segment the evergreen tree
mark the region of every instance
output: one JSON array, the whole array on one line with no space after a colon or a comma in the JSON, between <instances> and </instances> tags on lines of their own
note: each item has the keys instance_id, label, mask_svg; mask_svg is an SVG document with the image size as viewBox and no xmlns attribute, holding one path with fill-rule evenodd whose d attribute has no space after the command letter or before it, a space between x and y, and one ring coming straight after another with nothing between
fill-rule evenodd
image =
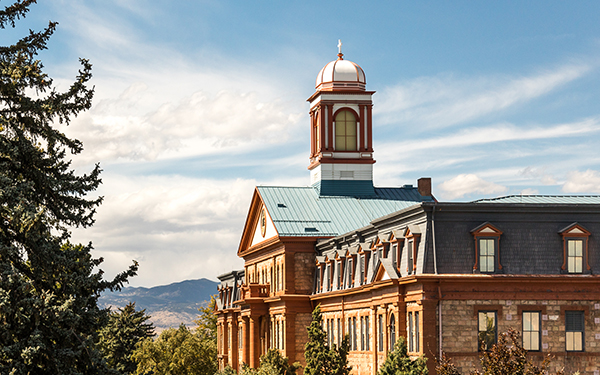
<instances>
[{"instance_id":1,"label":"evergreen tree","mask_svg":"<svg viewBox=\"0 0 600 375\"><path fill-rule=\"evenodd\" d=\"M97 330L106 322L106 311L98 308L97 301L101 291L118 289L137 269L137 263L111 281L105 281L97 268L103 260L90 257L91 246L74 245L68 242L70 227L88 227L94 223L93 215L102 198L89 199L85 197L100 185L100 168L97 164L89 174L75 175L66 153L77 154L83 150L81 142L71 139L52 126L56 123L68 124L79 112L90 108L93 92L87 85L91 77L91 64L86 60L80 60L82 66L72 85L64 92L57 92L51 79L43 71L43 64L36 59L38 52L44 49L57 24L51 21L40 33L32 31L13 45L0 47L0 374L93 374L110 373L94 345ZM18 20L24 17L35 0L19 0L0 11L0 28L13 27Z\"/></svg>"},{"instance_id":2,"label":"evergreen tree","mask_svg":"<svg viewBox=\"0 0 600 375\"><path fill-rule=\"evenodd\" d=\"M311 324L307 327L308 333L308 341L305 346L305 354L306 366L304 370L304 375L346 375L350 373L351 368L348 364L347 357L349 350L349 343L348 336L344 337L339 349L335 345L330 349L326 342L326 334L322 327L322 315L319 304L313 311Z\"/></svg>"},{"instance_id":3,"label":"evergreen tree","mask_svg":"<svg viewBox=\"0 0 600 375\"><path fill-rule=\"evenodd\" d=\"M408 354L405 338L401 336L396 343L393 351L389 352L384 362L378 371L378 375L428 375L428 369L426 365L426 358L422 356L412 361Z\"/></svg>"},{"instance_id":4,"label":"evergreen tree","mask_svg":"<svg viewBox=\"0 0 600 375\"><path fill-rule=\"evenodd\" d=\"M100 329L98 346L109 366L123 374L133 374L137 367L137 363L133 360L132 355L138 343L144 339L154 336L154 328L152 323L148 323L150 316L146 315L144 310L135 311L135 303L129 303L123 308L119 308L117 311L110 313L108 324Z\"/></svg>"}]
</instances>

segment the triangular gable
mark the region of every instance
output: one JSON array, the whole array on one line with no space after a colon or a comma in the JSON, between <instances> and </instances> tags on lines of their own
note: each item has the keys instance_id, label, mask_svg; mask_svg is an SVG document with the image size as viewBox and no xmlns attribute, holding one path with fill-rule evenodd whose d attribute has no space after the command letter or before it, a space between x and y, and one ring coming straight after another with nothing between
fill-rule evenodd
<instances>
[{"instance_id":1,"label":"triangular gable","mask_svg":"<svg viewBox=\"0 0 600 375\"><path fill-rule=\"evenodd\" d=\"M397 272L394 269L392 261L389 259L381 259L377 264L374 274L373 281L374 282L391 279L395 279L399 277Z\"/></svg>"},{"instance_id":2,"label":"triangular gable","mask_svg":"<svg viewBox=\"0 0 600 375\"><path fill-rule=\"evenodd\" d=\"M576 222L575 222L560 230L559 231L558 233L564 236L584 236L586 237L591 235L592 234L588 230L578 223Z\"/></svg>"},{"instance_id":3,"label":"triangular gable","mask_svg":"<svg viewBox=\"0 0 600 375\"><path fill-rule=\"evenodd\" d=\"M484 222L470 231L473 235L477 236L478 235L490 235L494 236L496 235L498 236L504 233L495 226L489 222Z\"/></svg>"},{"instance_id":4,"label":"triangular gable","mask_svg":"<svg viewBox=\"0 0 600 375\"><path fill-rule=\"evenodd\" d=\"M278 237L278 233L269 213L256 187L253 196L242 234L242 238L238 250L238 256L243 256L248 249L261 243Z\"/></svg>"}]
</instances>

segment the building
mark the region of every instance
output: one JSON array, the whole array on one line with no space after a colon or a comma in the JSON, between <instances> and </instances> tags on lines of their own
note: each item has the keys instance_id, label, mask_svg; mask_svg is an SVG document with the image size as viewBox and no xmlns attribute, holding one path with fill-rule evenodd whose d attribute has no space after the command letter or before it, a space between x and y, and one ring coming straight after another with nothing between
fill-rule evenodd
<instances>
[{"instance_id":1,"label":"building","mask_svg":"<svg viewBox=\"0 0 600 375\"><path fill-rule=\"evenodd\" d=\"M258 366L259 357L269 348L277 348L292 361L304 362L303 351L313 308L320 303L330 344L339 343L344 335L349 335L352 349L348 358L355 374L374 374L400 335L407 338L410 356L427 355L432 374L435 359L442 350L466 373L478 363L479 353L493 345L500 333L511 327L523 332L523 344L540 362L546 354L556 355L555 364L583 374L600 374L600 276L600 245L595 239L600 233L600 196L513 196L462 203L439 203L431 194L431 179L420 178L416 187L380 188L373 186L372 91L366 91L366 77L359 65L344 59L340 50L338 59L327 64L318 74L315 93L308 99L310 106L311 153L309 166L311 186L304 187L256 187L237 254L245 260L244 269L220 276L218 308L219 366Z\"/></svg>"}]
</instances>

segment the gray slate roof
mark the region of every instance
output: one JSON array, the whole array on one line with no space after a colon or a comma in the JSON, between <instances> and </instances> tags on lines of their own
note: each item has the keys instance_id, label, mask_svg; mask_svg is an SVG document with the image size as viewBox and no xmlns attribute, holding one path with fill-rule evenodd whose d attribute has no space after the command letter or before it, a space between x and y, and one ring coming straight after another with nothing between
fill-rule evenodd
<instances>
[{"instance_id":1,"label":"gray slate roof","mask_svg":"<svg viewBox=\"0 0 600 375\"><path fill-rule=\"evenodd\" d=\"M471 203L516 203L539 204L600 204L600 195L579 195L581 196L557 195L510 195L508 196L476 200Z\"/></svg>"},{"instance_id":2,"label":"gray slate roof","mask_svg":"<svg viewBox=\"0 0 600 375\"><path fill-rule=\"evenodd\" d=\"M424 201L429 202L433 201L433 197L420 195L417 188L412 187L390 188L375 188L375 195L370 197L328 196L320 196L314 187L283 187L259 186L257 188L280 236L333 236L349 232L369 225L372 220L395 212Z\"/></svg>"}]
</instances>

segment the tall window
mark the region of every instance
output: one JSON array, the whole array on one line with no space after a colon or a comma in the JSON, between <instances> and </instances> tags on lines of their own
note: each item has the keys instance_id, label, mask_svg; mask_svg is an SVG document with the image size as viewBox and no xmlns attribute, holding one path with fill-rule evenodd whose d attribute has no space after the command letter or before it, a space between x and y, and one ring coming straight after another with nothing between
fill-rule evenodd
<instances>
[{"instance_id":1,"label":"tall window","mask_svg":"<svg viewBox=\"0 0 600 375\"><path fill-rule=\"evenodd\" d=\"M321 267L317 267L316 274L316 293L320 293L321 291Z\"/></svg>"},{"instance_id":2,"label":"tall window","mask_svg":"<svg viewBox=\"0 0 600 375\"><path fill-rule=\"evenodd\" d=\"M353 333L352 328L352 319L350 316L348 319L348 332L350 344L350 348L351 350L355 350L354 346L353 348L353 343L354 341L352 333Z\"/></svg>"},{"instance_id":3,"label":"tall window","mask_svg":"<svg viewBox=\"0 0 600 375\"><path fill-rule=\"evenodd\" d=\"M367 351L370 351L370 337L369 333L370 331L370 327L369 316L365 316L365 331L366 343L365 347Z\"/></svg>"},{"instance_id":4,"label":"tall window","mask_svg":"<svg viewBox=\"0 0 600 375\"><path fill-rule=\"evenodd\" d=\"M336 151L355 151L357 148L357 132L356 119L353 113L348 110L342 110L335 116L335 140L336 142L335 147Z\"/></svg>"},{"instance_id":5,"label":"tall window","mask_svg":"<svg viewBox=\"0 0 600 375\"><path fill-rule=\"evenodd\" d=\"M491 350L492 346L497 342L497 311L480 311L478 314L478 346L480 351L486 351Z\"/></svg>"},{"instance_id":6,"label":"tall window","mask_svg":"<svg viewBox=\"0 0 600 375\"><path fill-rule=\"evenodd\" d=\"M366 269L366 256L364 255L362 255L360 259L361 260L360 267L360 285L364 284Z\"/></svg>"},{"instance_id":7,"label":"tall window","mask_svg":"<svg viewBox=\"0 0 600 375\"><path fill-rule=\"evenodd\" d=\"M339 318L337 318L337 346L340 347L341 343L342 330L341 323L341 319Z\"/></svg>"},{"instance_id":8,"label":"tall window","mask_svg":"<svg viewBox=\"0 0 600 375\"><path fill-rule=\"evenodd\" d=\"M378 349L380 352L384 351L384 328L383 315L379 315L378 318L379 322L378 327Z\"/></svg>"},{"instance_id":9,"label":"tall window","mask_svg":"<svg viewBox=\"0 0 600 375\"><path fill-rule=\"evenodd\" d=\"M324 281L326 285L326 290L329 291L331 290L331 271L330 264L327 264L325 271L325 274Z\"/></svg>"},{"instance_id":10,"label":"tall window","mask_svg":"<svg viewBox=\"0 0 600 375\"><path fill-rule=\"evenodd\" d=\"M364 351L365 349L365 323L364 318L362 315L360 319L361 329L361 351Z\"/></svg>"},{"instance_id":11,"label":"tall window","mask_svg":"<svg viewBox=\"0 0 600 375\"><path fill-rule=\"evenodd\" d=\"M357 324L356 317L353 317L352 320L352 326L353 334L352 332L353 342L353 349L356 350L358 349L357 340Z\"/></svg>"},{"instance_id":12,"label":"tall window","mask_svg":"<svg viewBox=\"0 0 600 375\"><path fill-rule=\"evenodd\" d=\"M391 255L393 267L397 270L397 250L398 246L397 244L393 244L392 246Z\"/></svg>"},{"instance_id":13,"label":"tall window","mask_svg":"<svg viewBox=\"0 0 600 375\"><path fill-rule=\"evenodd\" d=\"M389 331L389 344L390 352L394 348L396 340L396 335L395 318L394 314L390 314Z\"/></svg>"},{"instance_id":14,"label":"tall window","mask_svg":"<svg viewBox=\"0 0 600 375\"><path fill-rule=\"evenodd\" d=\"M347 275L347 287L350 288L354 285L352 284L353 280L353 271L354 273L353 264L353 259L351 258L349 259L348 260L348 265L347 270L348 268Z\"/></svg>"},{"instance_id":15,"label":"tall window","mask_svg":"<svg viewBox=\"0 0 600 375\"><path fill-rule=\"evenodd\" d=\"M407 249L408 255L408 272L410 275L413 271L414 261L413 257L414 249L414 241L409 241L408 246L408 251Z\"/></svg>"},{"instance_id":16,"label":"tall window","mask_svg":"<svg viewBox=\"0 0 600 375\"><path fill-rule=\"evenodd\" d=\"M479 238L479 254L480 272L494 272L495 270L494 266L495 254L495 239L491 238Z\"/></svg>"},{"instance_id":17,"label":"tall window","mask_svg":"<svg viewBox=\"0 0 600 375\"><path fill-rule=\"evenodd\" d=\"M408 312L408 318L407 316L408 322L408 351L410 352L414 352L414 335L413 318L413 314L412 312Z\"/></svg>"},{"instance_id":18,"label":"tall window","mask_svg":"<svg viewBox=\"0 0 600 375\"><path fill-rule=\"evenodd\" d=\"M336 269L337 275L337 283L336 288L338 289L342 289L342 272L341 261L339 261L336 263L337 271Z\"/></svg>"},{"instance_id":19,"label":"tall window","mask_svg":"<svg viewBox=\"0 0 600 375\"><path fill-rule=\"evenodd\" d=\"M583 351L584 329L584 311L565 311L566 324L565 328L566 334L566 351Z\"/></svg>"},{"instance_id":20,"label":"tall window","mask_svg":"<svg viewBox=\"0 0 600 375\"><path fill-rule=\"evenodd\" d=\"M569 273L583 273L583 253L584 239L567 239L567 268Z\"/></svg>"},{"instance_id":21,"label":"tall window","mask_svg":"<svg viewBox=\"0 0 600 375\"><path fill-rule=\"evenodd\" d=\"M540 351L540 312L523 312L523 348L530 351Z\"/></svg>"}]
</instances>

